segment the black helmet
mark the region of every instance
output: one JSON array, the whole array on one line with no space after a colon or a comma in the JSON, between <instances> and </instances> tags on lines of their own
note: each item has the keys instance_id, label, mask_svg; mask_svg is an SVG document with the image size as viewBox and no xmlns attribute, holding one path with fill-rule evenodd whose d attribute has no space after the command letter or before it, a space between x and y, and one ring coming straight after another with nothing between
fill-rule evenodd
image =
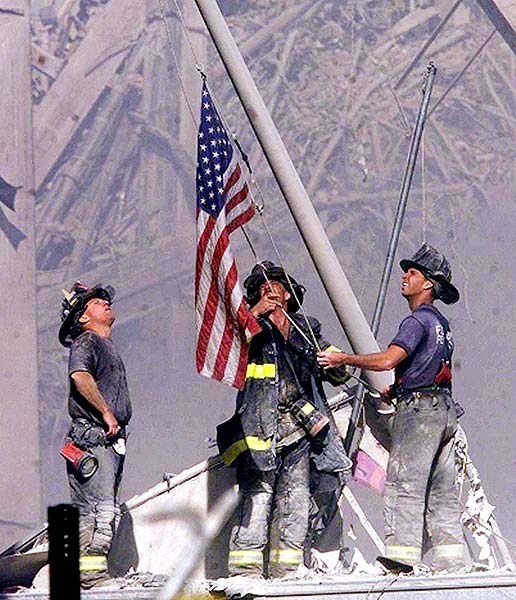
<instances>
[{"instance_id":1,"label":"black helmet","mask_svg":"<svg viewBox=\"0 0 516 600\"><path fill-rule=\"evenodd\" d=\"M111 286L103 286L99 284L90 288L78 281L72 287L69 292L63 290L64 297L61 307L61 317L62 323L59 332L59 341L64 347L69 347L74 339L80 334L81 328L78 322L84 311L88 302L94 298L101 298L106 300L111 304L115 294L115 289Z\"/></svg>"},{"instance_id":2,"label":"black helmet","mask_svg":"<svg viewBox=\"0 0 516 600\"><path fill-rule=\"evenodd\" d=\"M246 291L247 301L252 308L260 299L260 288L267 280L280 282L291 295L287 305L288 312L296 312L300 307L303 301L306 289L301 285L292 277L285 272L283 268L275 265L270 261L264 261L254 266L251 272L244 282L244 286Z\"/></svg>"},{"instance_id":3,"label":"black helmet","mask_svg":"<svg viewBox=\"0 0 516 600\"><path fill-rule=\"evenodd\" d=\"M414 255L411 259L405 259L400 261L400 266L404 272L411 268L417 269L428 279L434 284L435 295L436 299L440 299L446 304L452 304L458 301L460 297L459 291L451 282L452 274L449 262L444 255L425 242Z\"/></svg>"}]
</instances>

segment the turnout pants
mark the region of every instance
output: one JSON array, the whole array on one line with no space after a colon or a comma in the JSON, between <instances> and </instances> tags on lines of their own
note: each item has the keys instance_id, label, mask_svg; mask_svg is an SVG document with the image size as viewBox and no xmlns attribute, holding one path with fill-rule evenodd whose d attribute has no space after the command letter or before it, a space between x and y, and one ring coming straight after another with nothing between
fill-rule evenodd
<instances>
[{"instance_id":1,"label":"turnout pants","mask_svg":"<svg viewBox=\"0 0 516 600\"><path fill-rule=\"evenodd\" d=\"M240 488L241 500L237 521L231 533L228 568L230 575L242 575L280 577L295 571L304 561L304 544L307 536L310 500L309 487L309 444L305 439L280 450L278 457L278 465L275 471L266 472L250 469L237 469L237 478Z\"/></svg>"},{"instance_id":2,"label":"turnout pants","mask_svg":"<svg viewBox=\"0 0 516 600\"><path fill-rule=\"evenodd\" d=\"M457 428L456 412L450 395L447 391L431 392L417 391L399 400L393 422L392 441L384 498L386 557L411 565L418 563L427 549L433 548L433 568L438 569L456 570L464 565L462 528L460 522L461 511L455 479L454 442L453 436Z\"/></svg>"},{"instance_id":3,"label":"turnout pants","mask_svg":"<svg viewBox=\"0 0 516 600\"><path fill-rule=\"evenodd\" d=\"M107 557L119 518L118 492L123 470L124 456L116 453L112 446L96 446L88 449L98 460L99 468L91 478L85 480L78 475L71 465L67 463L68 478L72 503L78 507L80 517L79 532L81 584L86 587L95 583L107 577Z\"/></svg>"}]
</instances>

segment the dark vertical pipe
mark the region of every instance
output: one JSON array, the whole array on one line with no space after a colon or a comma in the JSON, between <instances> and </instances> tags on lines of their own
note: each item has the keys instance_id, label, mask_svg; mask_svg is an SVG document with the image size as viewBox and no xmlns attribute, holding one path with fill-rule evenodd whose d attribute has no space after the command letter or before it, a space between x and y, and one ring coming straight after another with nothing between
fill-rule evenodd
<instances>
[{"instance_id":1,"label":"dark vertical pipe","mask_svg":"<svg viewBox=\"0 0 516 600\"><path fill-rule=\"evenodd\" d=\"M80 600L79 548L79 513L77 507L67 504L61 504L48 508L49 561L50 569L50 600Z\"/></svg>"}]
</instances>

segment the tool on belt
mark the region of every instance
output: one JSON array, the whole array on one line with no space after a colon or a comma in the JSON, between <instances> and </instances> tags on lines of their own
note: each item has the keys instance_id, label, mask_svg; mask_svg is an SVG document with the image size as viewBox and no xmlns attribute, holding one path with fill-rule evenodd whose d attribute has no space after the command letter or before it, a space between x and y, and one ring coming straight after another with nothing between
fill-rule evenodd
<instances>
[{"instance_id":1,"label":"tool on belt","mask_svg":"<svg viewBox=\"0 0 516 600\"><path fill-rule=\"evenodd\" d=\"M85 479L89 479L94 475L98 468L98 460L90 451L81 449L72 442L66 442L60 450L60 454L69 462L80 476Z\"/></svg>"}]
</instances>

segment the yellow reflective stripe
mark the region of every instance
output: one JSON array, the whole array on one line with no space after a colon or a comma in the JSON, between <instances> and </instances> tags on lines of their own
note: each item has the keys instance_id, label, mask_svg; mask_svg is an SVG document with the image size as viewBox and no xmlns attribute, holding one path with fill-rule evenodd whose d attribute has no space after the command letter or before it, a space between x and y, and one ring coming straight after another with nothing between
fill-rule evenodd
<instances>
[{"instance_id":1,"label":"yellow reflective stripe","mask_svg":"<svg viewBox=\"0 0 516 600\"><path fill-rule=\"evenodd\" d=\"M253 379L276 378L276 365L273 363L259 364L251 363L247 365L246 375L246 379Z\"/></svg>"},{"instance_id":2,"label":"yellow reflective stripe","mask_svg":"<svg viewBox=\"0 0 516 600\"><path fill-rule=\"evenodd\" d=\"M386 557L396 560L402 561L417 561L421 560L421 550L419 547L398 545L393 545L386 548Z\"/></svg>"},{"instance_id":3,"label":"yellow reflective stripe","mask_svg":"<svg viewBox=\"0 0 516 600\"><path fill-rule=\"evenodd\" d=\"M258 550L232 550L229 552L228 561L229 565L236 566L257 565L261 566L263 563L263 558L262 551Z\"/></svg>"},{"instance_id":4,"label":"yellow reflective stripe","mask_svg":"<svg viewBox=\"0 0 516 600\"><path fill-rule=\"evenodd\" d=\"M275 564L281 563L282 564L299 564L303 563L303 550L297 549L292 549L271 549L269 562Z\"/></svg>"},{"instance_id":5,"label":"yellow reflective stripe","mask_svg":"<svg viewBox=\"0 0 516 600\"><path fill-rule=\"evenodd\" d=\"M325 349L324 351L338 352L342 352L343 351L339 348L333 345L331 345L326 348Z\"/></svg>"},{"instance_id":6,"label":"yellow reflective stripe","mask_svg":"<svg viewBox=\"0 0 516 600\"><path fill-rule=\"evenodd\" d=\"M256 451L266 451L270 449L272 445L272 440L268 439L264 440L254 436L248 436L235 442L224 451L221 456L224 463L227 466L231 465L240 454L248 449Z\"/></svg>"},{"instance_id":7,"label":"yellow reflective stripe","mask_svg":"<svg viewBox=\"0 0 516 600\"><path fill-rule=\"evenodd\" d=\"M315 409L315 408L311 403L307 402L301 409L301 412L303 412L303 414L308 415L312 413Z\"/></svg>"},{"instance_id":8,"label":"yellow reflective stripe","mask_svg":"<svg viewBox=\"0 0 516 600\"><path fill-rule=\"evenodd\" d=\"M80 557L79 562L79 567L81 572L92 571L107 571L107 557L104 555L86 555Z\"/></svg>"},{"instance_id":9,"label":"yellow reflective stripe","mask_svg":"<svg viewBox=\"0 0 516 600\"><path fill-rule=\"evenodd\" d=\"M463 544L447 544L445 545L436 545L433 549L434 558L463 558Z\"/></svg>"}]
</instances>

